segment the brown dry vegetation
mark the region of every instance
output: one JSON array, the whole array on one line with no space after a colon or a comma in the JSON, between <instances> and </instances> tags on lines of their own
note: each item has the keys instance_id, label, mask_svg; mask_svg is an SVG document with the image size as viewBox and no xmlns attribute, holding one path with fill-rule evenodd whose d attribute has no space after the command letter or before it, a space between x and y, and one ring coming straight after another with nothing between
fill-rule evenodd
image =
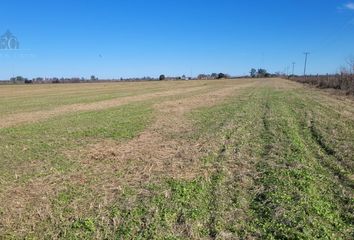
<instances>
[{"instance_id":1,"label":"brown dry vegetation","mask_svg":"<svg viewBox=\"0 0 354 240\"><path fill-rule=\"evenodd\" d=\"M9 127L23 123L32 123L40 120L44 120L49 118L74 112L91 111L100 110L119 106L131 103L133 102L149 100L153 98L173 96L174 95L201 90L205 87L199 87L193 88L193 87L189 89L170 90L172 91L160 92L154 93L128 97L124 97L120 99L116 99L103 101L87 104L74 104L57 107L51 110L44 111L40 111L25 113L12 114L2 118L0 122L0 128Z\"/></svg>"},{"instance_id":2,"label":"brown dry vegetation","mask_svg":"<svg viewBox=\"0 0 354 240\"><path fill-rule=\"evenodd\" d=\"M354 95L354 75L352 74L339 74L337 75L315 76L299 77L295 77L291 79L293 80L302 83L310 84L319 88L325 89L328 88L334 89L341 90L347 94Z\"/></svg>"},{"instance_id":3,"label":"brown dry vegetation","mask_svg":"<svg viewBox=\"0 0 354 240\"><path fill-rule=\"evenodd\" d=\"M354 122L353 101L306 88L296 83L278 79L257 79L253 80L236 80L158 83L135 83L112 85L118 92L120 87L136 94L93 102L58 103L42 111L29 111L34 107L29 105L26 113L6 113L4 118L0 119L0 154L2 166L0 173L0 238L93 238L97 239L108 238L132 239L139 238L247 239L280 238L305 238L309 236L331 236L335 238L344 238L350 235L350 215L343 213L351 210L354 142L350 139L354 134ZM58 93L44 86L25 88L20 86L17 93L7 93L9 97L22 99L24 94L33 91L35 99L50 92L58 97ZM92 85L77 85L61 86L64 95L75 94L75 87L82 86L93 92ZM315 222L313 226L304 218L304 210ZM108 90L107 86L97 85L102 93ZM341 192L337 193L331 184L337 184ZM327 192L328 197L323 196L322 189ZM142 91L139 87L146 87L148 91ZM339 203L331 198L336 195ZM335 126L330 126L331 121L335 121ZM336 118L338 113L344 120ZM276 212L270 217L273 208ZM302 234L300 228L307 230Z\"/></svg>"},{"instance_id":4,"label":"brown dry vegetation","mask_svg":"<svg viewBox=\"0 0 354 240\"><path fill-rule=\"evenodd\" d=\"M250 87L256 83L238 85L219 90L177 100L167 101L153 105L156 115L154 122L149 128L130 141L125 143L106 141L88 146L87 151L88 156L82 157L88 162L84 163L92 166L96 161L101 162L107 160L115 164L114 168L125 173L131 173L133 175L125 174L125 180L130 181L129 183L151 181L151 178L171 177L179 179L192 179L200 174L201 168L199 160L206 152L215 150L215 143L209 139L207 140L198 139L198 142L192 139L178 138L173 136L181 136L193 133L192 122L185 118L185 114L197 108L204 107L211 107L229 97L241 88ZM102 167L114 171L111 166L104 163ZM126 163L132 160L137 161L130 164L136 168L132 169ZM93 167L102 172L102 168Z\"/></svg>"},{"instance_id":5,"label":"brown dry vegetation","mask_svg":"<svg viewBox=\"0 0 354 240\"><path fill-rule=\"evenodd\" d=\"M178 89L127 97L94 103L65 105L46 111L38 111L21 114L13 114L1 119L0 123L2 128L25 123L33 123L57 116L80 111L96 111L141 101L153 100L152 104L155 111L155 122L146 130L141 133L135 138L127 142L108 140L103 140L82 149L77 149L64 153L70 159L74 159L82 165L80 170L65 176L58 171L30 181L24 185L9 185L2 195L1 202L9 215L3 214L2 218L4 226L14 224L10 221L18 216L29 218L34 223L50 216L50 199L62 189L57 187L66 182L73 184L83 184L90 182L88 178L96 178L96 183L89 186L98 194L105 193L108 201L108 197L113 198L112 194L117 193L117 189L124 185L138 185L151 180L152 177L162 178L166 176L177 178L192 178L201 173L200 165L198 160L202 155L201 151L211 151L207 145L213 145L207 142L198 143L179 138L171 138L170 134L183 134L192 131L190 122L184 118L184 114L198 107L211 106L227 98L238 89L250 87L255 84L254 80L250 82L241 81L237 83L221 84L217 82L204 83L194 87L192 83L190 88L183 87ZM123 174L117 181L113 181L108 177L119 173ZM36 210L36 212L28 212L27 205ZM22 167L31 169L30 164ZM165 98L176 96L174 100ZM161 103L162 97L166 99ZM204 150L202 144L206 145ZM77 211L84 211L84 208Z\"/></svg>"}]
</instances>

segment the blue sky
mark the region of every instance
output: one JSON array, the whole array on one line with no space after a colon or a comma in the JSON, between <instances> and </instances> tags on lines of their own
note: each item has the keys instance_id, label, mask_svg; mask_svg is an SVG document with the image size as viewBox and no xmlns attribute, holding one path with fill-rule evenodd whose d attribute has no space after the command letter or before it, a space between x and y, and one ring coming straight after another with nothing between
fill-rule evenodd
<instances>
[{"instance_id":1,"label":"blue sky","mask_svg":"<svg viewBox=\"0 0 354 240\"><path fill-rule=\"evenodd\" d=\"M300 75L303 71L304 59L303 51L311 51L308 68L309 73L329 73L337 71L340 66L344 64L347 57L354 55L354 1L328 0L160 0L75 0L29 1L12 0L2 2L0 18L0 36L9 29L19 40L21 49L14 51L0 50L0 79L7 79L14 75L22 75L30 78L39 76L54 77L89 76L93 74L101 78L110 78L151 76L155 77L163 73L167 75L196 75L200 73L225 72L234 75L247 74L252 67L258 68L263 67L271 72L284 71L289 67L291 73L291 63L296 62L295 72Z\"/></svg>"}]
</instances>

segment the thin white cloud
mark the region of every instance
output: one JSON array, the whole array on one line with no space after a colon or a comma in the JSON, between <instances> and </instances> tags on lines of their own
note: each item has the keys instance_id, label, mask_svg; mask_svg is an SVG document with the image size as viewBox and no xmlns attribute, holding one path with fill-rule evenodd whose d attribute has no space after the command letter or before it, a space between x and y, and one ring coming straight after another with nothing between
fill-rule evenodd
<instances>
[{"instance_id":1,"label":"thin white cloud","mask_svg":"<svg viewBox=\"0 0 354 240\"><path fill-rule=\"evenodd\" d=\"M354 3L352 2L348 3L344 5L345 8L350 10L354 10Z\"/></svg>"}]
</instances>

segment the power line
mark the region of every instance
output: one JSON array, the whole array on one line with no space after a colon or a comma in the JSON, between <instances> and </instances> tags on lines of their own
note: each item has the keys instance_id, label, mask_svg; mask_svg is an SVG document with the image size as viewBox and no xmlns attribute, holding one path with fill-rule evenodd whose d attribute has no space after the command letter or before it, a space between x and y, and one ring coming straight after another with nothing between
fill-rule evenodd
<instances>
[{"instance_id":1,"label":"power line","mask_svg":"<svg viewBox=\"0 0 354 240\"><path fill-rule=\"evenodd\" d=\"M292 74L294 77L295 64L297 63L293 62L292 65Z\"/></svg>"},{"instance_id":2,"label":"power line","mask_svg":"<svg viewBox=\"0 0 354 240\"><path fill-rule=\"evenodd\" d=\"M310 53L311 52L307 52L303 53L305 54L305 58L304 73L305 78L306 76L307 64L308 56Z\"/></svg>"}]
</instances>

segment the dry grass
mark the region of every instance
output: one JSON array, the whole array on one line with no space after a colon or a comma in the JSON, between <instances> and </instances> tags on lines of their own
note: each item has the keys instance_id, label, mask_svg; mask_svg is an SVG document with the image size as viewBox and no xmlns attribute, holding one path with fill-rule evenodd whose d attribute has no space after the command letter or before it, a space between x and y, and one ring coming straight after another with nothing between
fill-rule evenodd
<instances>
[{"instance_id":1,"label":"dry grass","mask_svg":"<svg viewBox=\"0 0 354 240\"><path fill-rule=\"evenodd\" d=\"M4 128L14 126L25 123L33 123L39 121L44 120L58 116L76 112L91 111L99 110L116 107L130 103L134 102L143 101L149 100L155 98L166 97L180 94L188 92L198 91L203 89L206 87L194 87L196 88L174 90L163 92L154 93L128 97L117 99L103 101L87 104L74 104L62 106L51 110L31 112L29 113L20 113L11 115L4 117L0 120L0 128Z\"/></svg>"},{"instance_id":2,"label":"dry grass","mask_svg":"<svg viewBox=\"0 0 354 240\"><path fill-rule=\"evenodd\" d=\"M339 98L306 88L300 84L280 79L255 80L183 82L175 83L160 83L157 92L148 92L91 103L78 103L59 106L43 111L11 114L0 120L0 130L7 134L25 125L27 130L36 131L44 126L46 121L78 115L85 112L96 117L95 113L109 109L114 113L126 105L147 106L151 109L152 116L145 128L138 131L128 138L116 138L92 135L75 139L74 126L58 126L58 133L70 130L72 135L57 136L67 140L57 141L64 146L49 145L57 149L55 153L62 154L69 168L65 170L58 170L51 161L44 163L45 159L36 155L31 161L14 164L15 180L9 181L5 179L10 170L1 172L0 207L0 237L6 236L44 238L111 238L123 226L132 224L131 237L144 232L157 219L155 232L165 236L164 227L171 230L176 236L205 239L261 238L263 231L271 231L277 220L287 215L294 219L298 216L282 206L277 206L273 220L266 219L261 213L268 205L261 206L258 195L271 193L272 188L281 202L286 192L276 191L281 185L276 178L278 172L288 176L293 170L316 179L320 177L312 169L326 169L325 176L331 176L333 170L339 177L344 167L336 161L341 158L348 162L353 155L353 142L349 140L352 135L352 100ZM331 191L332 180L347 190L351 188L343 183L351 181L326 178L321 187ZM133 108L110 117L124 119L137 110ZM325 149L327 145L338 152L346 146L347 150L344 155L328 154ZM309 195L310 203L304 203L311 210L312 204L322 204L317 195ZM117 205L122 212L125 208L130 215L112 215L111 208ZM328 123L335 121L336 134L329 138ZM315 122L320 139L316 139L309 130ZM349 117L344 121L336 120L336 112ZM126 88L132 92L140 83L135 83ZM27 146L20 155L36 149ZM22 89L12 96L25 93L30 89ZM165 209L169 209L171 215L160 215ZM337 218L337 212L327 209L333 216L328 217ZM192 210L191 220L187 215L178 215ZM12 156L4 147L3 157ZM298 158L309 160L302 163L294 162ZM315 160L318 154L324 155L320 162ZM311 125L302 129L302 124L311 121ZM172 189L166 188L166 182L172 182ZM75 85L67 92L74 92L75 87L84 85ZM258 224L266 220L263 230ZM159 222L163 216L167 218L163 224ZM65 145L65 141L69 141L75 146ZM283 158L286 163L279 163L279 157ZM34 174L24 175L26 169ZM288 230L297 235L296 228ZM322 220L311 211L312 217ZM155 190L151 190L150 186L160 186ZM91 225L102 227L92 230ZM307 143L312 149L303 148ZM137 120L147 117L141 114ZM335 112L330 109L339 105ZM39 97L42 90L36 89ZM113 131L124 131L118 127ZM152 87L144 83L140 86ZM286 159L294 154L294 159ZM17 136L10 135L15 141ZM300 215L303 211L296 208ZM289 181L287 177L281 181ZM35 170L40 165L40 171Z\"/></svg>"},{"instance_id":3,"label":"dry grass","mask_svg":"<svg viewBox=\"0 0 354 240\"><path fill-rule=\"evenodd\" d=\"M47 219L54 219L51 208L53 197L58 195L62 191L66 189L65 185L86 185L96 194L106 196L103 205L107 205L120 194L125 186L140 186L148 182L157 182L161 179L169 177L177 179L190 179L207 174L209 171L203 167L200 161L201 157L207 155L218 146L209 139L191 139L187 137L193 133L193 123L184 116L194 109L213 106L236 94L238 90L254 86L257 81L242 81L236 82L225 82L221 84L217 82L202 82L201 86L171 90L167 91L87 104L77 104L59 107L52 110L11 115L2 120L0 126L4 128L23 123L35 122L74 112L99 110L142 101L153 100L153 107L155 114L154 122L148 128L133 139L126 142L110 140L105 140L89 145L85 148L66 151L65 155L70 159L74 159L81 165L80 170L64 176L61 172L52 171L43 177L38 177L27 183L15 186L11 185L3 190L1 202L4 206L2 218L2 224L9 227L14 224L11 220L16 219L20 222L24 222L30 218L33 223ZM76 215L80 215L81 211L86 211L86 206L75 206ZM24 233L27 226L16 230ZM35 212L29 210L28 208L35 209ZM91 179L95 179L94 184Z\"/></svg>"},{"instance_id":4,"label":"dry grass","mask_svg":"<svg viewBox=\"0 0 354 240\"><path fill-rule=\"evenodd\" d=\"M155 123L136 138L126 143L107 141L88 146L87 151L88 157L82 156L88 166L93 166L94 162L105 163L100 167L93 167L99 172L103 170L102 167L110 169L113 167L113 171L119 171L124 172L124 179L130 183L152 181L152 178L171 177L178 179L192 179L201 174L202 171L199 159L209 151L213 151L213 143L206 140L198 139L196 142L191 139L172 136L187 136L193 133L192 122L185 117L185 114L197 108L204 107L211 107L231 96L238 89L252 86L252 83L240 86L232 87L178 100L169 101L160 103L154 105L156 116ZM107 161L114 163L114 166L107 165ZM127 162L131 163L127 166Z\"/></svg>"}]
</instances>

